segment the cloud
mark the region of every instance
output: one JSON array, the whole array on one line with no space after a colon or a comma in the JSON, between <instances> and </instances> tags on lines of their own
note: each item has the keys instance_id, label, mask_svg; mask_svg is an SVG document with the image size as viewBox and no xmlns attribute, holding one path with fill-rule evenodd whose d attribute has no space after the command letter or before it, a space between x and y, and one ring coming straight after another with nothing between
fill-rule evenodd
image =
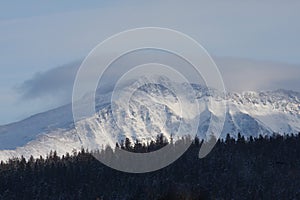
<instances>
[{"instance_id":1,"label":"cloud","mask_svg":"<svg viewBox=\"0 0 300 200\"><path fill-rule=\"evenodd\" d=\"M296 65L277 62L261 61L254 60L250 59L226 58L216 58L215 61L219 68L224 80L225 85L229 91L235 91L239 92L252 90L250 91L270 90L283 89L292 90L300 92L300 81L299 77L300 71L300 65Z\"/></svg>"},{"instance_id":2,"label":"cloud","mask_svg":"<svg viewBox=\"0 0 300 200\"><path fill-rule=\"evenodd\" d=\"M80 61L77 61L72 63L57 67L54 68L47 71L43 72L36 73L33 77L25 81L20 85L15 87L16 91L21 95L21 99L26 100L31 99L35 99L50 98L59 99L60 102L64 102L69 101L72 93L72 89L74 80L78 69L80 65Z\"/></svg>"},{"instance_id":3,"label":"cloud","mask_svg":"<svg viewBox=\"0 0 300 200\"><path fill-rule=\"evenodd\" d=\"M300 82L299 78L300 70L300 66L288 64L263 61L257 61L249 59L225 58L216 57L214 59L219 68L224 80L225 86L229 91L236 91L238 92L251 90L252 91L268 90L285 89L294 90L300 92ZM48 99L50 98L55 99L58 104L67 103L71 101L72 90L75 77L80 65L80 61L57 67L47 71L35 74L33 77L25 81L15 89L21 94L21 99ZM130 60L122 60L115 64L114 69L110 70L100 84L104 84L102 91L106 92L112 89L114 85L113 85L122 74L117 73L119 72L123 73L129 66L136 66L140 61L131 62ZM120 62L123 63L121 69Z\"/></svg>"}]
</instances>

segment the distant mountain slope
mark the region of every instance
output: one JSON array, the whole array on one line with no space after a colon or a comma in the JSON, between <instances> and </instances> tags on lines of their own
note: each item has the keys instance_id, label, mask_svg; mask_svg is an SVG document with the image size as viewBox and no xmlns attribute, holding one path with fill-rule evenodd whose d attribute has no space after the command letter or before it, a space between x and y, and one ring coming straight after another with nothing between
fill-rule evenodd
<instances>
[{"instance_id":1,"label":"distant mountain slope","mask_svg":"<svg viewBox=\"0 0 300 200\"><path fill-rule=\"evenodd\" d=\"M84 132L75 132L72 114L71 105L63 106L59 108L35 115L22 121L10 124L4 126L0 126L0 159L5 160L11 157L23 155L28 158L31 155L37 156L41 155L45 156L51 150L57 150L58 154L63 154L82 147L97 148L102 148L108 144L113 146L118 142L126 137L133 139L137 138L145 142L156 137L157 134L162 133L168 137L175 134L179 127L180 123L184 130L189 130L189 125L188 114L195 112L192 110L184 110L180 113L178 98L171 91L159 84L147 84L137 90L130 101L128 110L121 110L121 105L123 102L116 103L117 111L116 116L113 116L112 109L110 101L111 93L103 95L97 95L96 100L96 107L97 111L96 115L81 121ZM200 114L200 118L198 134L201 138L206 138L205 134L208 128L209 120L218 120L218 107L224 101L228 104L225 121L222 133L223 138L228 132L235 136L240 132L246 136L270 135L274 133L284 134L285 133L298 133L300 130L300 94L296 92L283 90L260 92L229 93L225 96L219 95L216 91L208 89L199 85L192 85L193 89L195 90L198 102L205 105L208 100L208 96L212 98L212 104L203 108ZM186 97L187 101L194 101L190 97Z\"/></svg>"}]
</instances>

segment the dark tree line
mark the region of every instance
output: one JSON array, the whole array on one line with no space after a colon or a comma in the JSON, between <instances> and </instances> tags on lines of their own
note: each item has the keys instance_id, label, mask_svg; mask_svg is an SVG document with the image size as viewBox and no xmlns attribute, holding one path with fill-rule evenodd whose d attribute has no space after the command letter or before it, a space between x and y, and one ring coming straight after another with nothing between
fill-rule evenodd
<instances>
[{"instance_id":1,"label":"dark tree line","mask_svg":"<svg viewBox=\"0 0 300 200\"><path fill-rule=\"evenodd\" d=\"M240 134L236 140L227 136L226 140L218 141L212 152L206 158L198 159L198 152L202 142L196 137L189 149L179 159L169 166L155 172L140 174L132 174L116 171L102 164L84 149L58 158L56 152L51 152L47 158L32 159L16 158L0 163L0 199L109 199L158 199L162 200L167 199L300 199L300 134L293 135L252 138L246 140ZM158 136L156 140L145 145L137 141L131 141L127 139L121 144L117 144L116 149L120 148L134 152L145 152L154 151L168 144L163 136ZM107 147L104 151L100 152L101 156L111 155L112 149ZM185 138L174 144L172 148L176 149L176 145L181 142L187 142L190 138Z\"/></svg>"}]
</instances>

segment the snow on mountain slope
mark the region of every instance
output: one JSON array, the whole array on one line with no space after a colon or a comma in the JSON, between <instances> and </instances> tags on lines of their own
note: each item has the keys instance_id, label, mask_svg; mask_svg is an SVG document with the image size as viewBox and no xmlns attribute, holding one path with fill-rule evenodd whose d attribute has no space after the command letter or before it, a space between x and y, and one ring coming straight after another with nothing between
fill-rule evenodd
<instances>
[{"instance_id":1,"label":"snow on mountain slope","mask_svg":"<svg viewBox=\"0 0 300 200\"><path fill-rule=\"evenodd\" d=\"M37 135L44 133L48 133L59 128L68 128L72 123L73 119L72 114L72 110L71 105L67 105L62 107L32 116L24 120L10 124L6 125L0 126L0 149L14 149L19 146L22 146L36 138Z\"/></svg>"},{"instance_id":2,"label":"snow on mountain slope","mask_svg":"<svg viewBox=\"0 0 300 200\"><path fill-rule=\"evenodd\" d=\"M90 149L104 148L107 144L113 146L118 142L128 137L132 139L138 139L145 142L155 138L157 134L162 133L168 137L177 133L180 123L184 131L189 132L191 128L190 121L200 115L198 134L201 138L206 138L206 132L208 128L210 120L219 120L220 112L220 107L224 101L227 103L227 109L224 127L222 133L223 138L228 132L235 136L240 132L246 136L270 135L274 133L284 134L285 133L298 133L300 130L300 94L296 92L283 90L279 90L271 92L245 92L241 94L235 93L228 93L226 97L213 90L209 90L199 85L192 85L196 93L197 99L201 107L200 111L195 112L193 108L181 111L179 101L176 95L166 88L158 84L146 84L137 90L130 101L128 110L122 109L122 102L117 102L113 105L110 104L111 93L96 96L96 114L79 122L80 127L84 131L75 131L72 115L71 105L67 105L53 110L36 115L22 121L0 127L0 160L5 160L11 157L24 155L27 159L30 155L37 157L41 155L45 156L52 150L56 150L60 155L82 147L87 147ZM195 101L191 97L187 96L184 101ZM208 97L212 97L212 103L207 105ZM116 113L112 114L112 106L116 106Z\"/></svg>"},{"instance_id":3,"label":"snow on mountain slope","mask_svg":"<svg viewBox=\"0 0 300 200\"><path fill-rule=\"evenodd\" d=\"M241 94L228 94L229 106L231 110L237 110L254 118L257 122L261 124L267 129L272 132L284 134L285 133L299 132L300 128L300 94L295 92L282 90L278 90L273 92L245 92Z\"/></svg>"}]
</instances>

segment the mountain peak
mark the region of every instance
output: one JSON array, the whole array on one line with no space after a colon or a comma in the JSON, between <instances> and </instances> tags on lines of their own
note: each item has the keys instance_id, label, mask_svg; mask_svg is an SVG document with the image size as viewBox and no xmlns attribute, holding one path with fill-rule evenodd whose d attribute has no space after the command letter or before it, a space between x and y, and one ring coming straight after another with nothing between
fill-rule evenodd
<instances>
[{"instance_id":1,"label":"mountain peak","mask_svg":"<svg viewBox=\"0 0 300 200\"><path fill-rule=\"evenodd\" d=\"M174 84L183 91L189 87L185 84L173 83L168 79L161 77L160 81L152 81L148 79L140 80L138 87L129 103L129 109L124 109L126 105L118 105L116 113L113 113L110 99L112 93L102 94L96 94L96 111L95 115L81 121L85 131L79 133L75 130L72 115L71 105L61 107L51 111L45 112L16 123L4 126L0 126L0 160L21 155L27 156L34 155L34 156L45 155L51 150L57 150L58 154L63 154L77 148L84 146L96 148L100 148L106 145L115 145L115 143L126 137L134 139L138 139L145 142L156 137L157 134L162 133L167 137L176 132L180 124L182 125L184 130L189 131L189 120L197 111L200 116L198 135L202 138L206 138L208 128L211 120L219 121L219 117L220 107L223 101L227 103L227 113L221 137L225 137L228 132L235 136L240 132L245 136L271 135L275 132L280 134L289 133L295 133L300 131L300 108L299 93L293 91L281 90L262 92L258 92L228 93L224 95L215 90L201 85L191 84L196 96L195 100L207 108L198 111L192 108L188 108L188 110L181 110L177 96L168 86ZM184 97L184 101L192 101L192 95ZM211 104L206 103L210 100Z\"/></svg>"}]
</instances>

